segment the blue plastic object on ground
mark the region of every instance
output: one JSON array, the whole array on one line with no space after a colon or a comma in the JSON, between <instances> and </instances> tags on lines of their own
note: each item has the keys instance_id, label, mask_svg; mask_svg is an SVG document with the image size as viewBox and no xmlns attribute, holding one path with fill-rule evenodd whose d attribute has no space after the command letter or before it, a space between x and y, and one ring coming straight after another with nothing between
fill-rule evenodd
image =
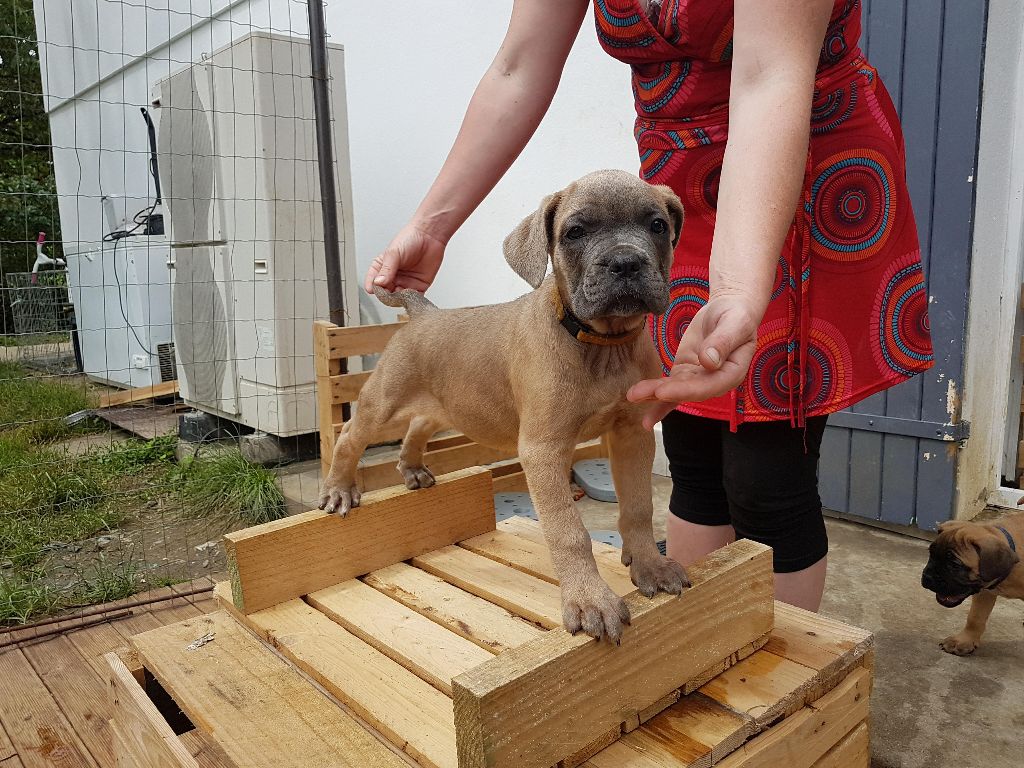
<instances>
[{"instance_id":1,"label":"blue plastic object on ground","mask_svg":"<svg viewBox=\"0 0 1024 768\"><path fill-rule=\"evenodd\" d=\"M573 479L584 491L588 497L599 501L610 502L617 501L608 459L589 459L576 462L573 467Z\"/></svg>"}]
</instances>

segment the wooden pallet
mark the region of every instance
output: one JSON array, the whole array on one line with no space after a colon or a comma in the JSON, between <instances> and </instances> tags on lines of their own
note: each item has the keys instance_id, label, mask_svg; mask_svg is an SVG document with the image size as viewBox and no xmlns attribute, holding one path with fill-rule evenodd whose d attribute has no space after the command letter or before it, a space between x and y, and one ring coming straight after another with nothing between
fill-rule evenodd
<instances>
[{"instance_id":1,"label":"wooden pallet","mask_svg":"<svg viewBox=\"0 0 1024 768\"><path fill-rule=\"evenodd\" d=\"M184 732L209 743L221 766L386 766L559 768L691 768L718 765L728 768L866 768L872 639L868 633L772 601L771 551L748 541L733 543L690 570L695 585L682 596L647 599L635 592L614 547L593 545L604 578L629 604L634 618L619 648L562 631L559 596L551 562L537 523L516 518L495 524L490 473L477 467L443 476L434 488L412 492L388 489L372 493L346 520L313 512L227 536L233 583L217 586L224 611L137 635L126 659L111 658L119 765L195 766L179 742ZM162 714L146 693L185 715Z\"/></svg>"},{"instance_id":2,"label":"wooden pallet","mask_svg":"<svg viewBox=\"0 0 1024 768\"><path fill-rule=\"evenodd\" d=\"M325 321L315 321L314 326L314 355L317 380L317 395L322 472L324 476L330 469L333 447L345 423L343 416L345 406L357 406L358 396L372 370L343 373L343 363L354 358L381 353L392 336L404 326L404 322L364 326L340 327ZM517 458L510 454L477 444L465 435L451 434L429 441L424 460L435 476L471 466L488 466L492 472L495 492L527 492L524 472ZM395 485L401 480L393 459L361 461L356 482L364 493ZM573 461L609 456L607 448L600 440L578 446ZM404 430L378 435L376 439L382 443L400 440L404 435Z\"/></svg>"}]
</instances>

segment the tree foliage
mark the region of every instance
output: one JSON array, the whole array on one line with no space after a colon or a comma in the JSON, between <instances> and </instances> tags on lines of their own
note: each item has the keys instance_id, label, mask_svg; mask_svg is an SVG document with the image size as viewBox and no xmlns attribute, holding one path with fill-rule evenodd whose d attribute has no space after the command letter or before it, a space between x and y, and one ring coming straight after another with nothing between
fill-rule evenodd
<instances>
[{"instance_id":1,"label":"tree foliage","mask_svg":"<svg viewBox=\"0 0 1024 768\"><path fill-rule=\"evenodd\" d=\"M56 193L50 144L49 126L43 103L40 65L32 0L0 0L0 285L3 289L3 309L0 318L0 333L12 332L8 293L3 275L9 272L28 271L35 257L35 242L38 232L45 231L51 245L47 255L58 256L60 236Z\"/></svg>"}]
</instances>

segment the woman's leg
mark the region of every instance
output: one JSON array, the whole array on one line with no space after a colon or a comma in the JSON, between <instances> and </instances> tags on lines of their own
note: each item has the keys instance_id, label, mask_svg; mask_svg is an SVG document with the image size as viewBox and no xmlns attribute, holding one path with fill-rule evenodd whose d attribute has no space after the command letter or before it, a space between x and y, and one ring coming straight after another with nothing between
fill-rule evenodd
<instances>
[{"instance_id":1,"label":"woman's leg","mask_svg":"<svg viewBox=\"0 0 1024 768\"><path fill-rule=\"evenodd\" d=\"M667 532L667 555L686 567L735 539L735 533L730 522L728 504L722 481L722 423L673 411L662 422L663 441L673 481L673 487L666 524Z\"/></svg>"},{"instance_id":2,"label":"woman's leg","mask_svg":"<svg viewBox=\"0 0 1024 768\"><path fill-rule=\"evenodd\" d=\"M714 551L734 541L735 532L731 524L721 525L709 525L692 523L673 514L669 514L666 521L667 535L667 556L684 566L688 566Z\"/></svg>"},{"instance_id":3,"label":"woman's leg","mask_svg":"<svg viewBox=\"0 0 1024 768\"><path fill-rule=\"evenodd\" d=\"M723 432L723 481L728 499L731 517L737 536L761 542L773 548L777 599L815 612L819 607L826 573L828 544L817 483L817 467L826 417L808 418L806 428L792 428L788 422L749 423L741 425L736 433Z\"/></svg>"}]
</instances>

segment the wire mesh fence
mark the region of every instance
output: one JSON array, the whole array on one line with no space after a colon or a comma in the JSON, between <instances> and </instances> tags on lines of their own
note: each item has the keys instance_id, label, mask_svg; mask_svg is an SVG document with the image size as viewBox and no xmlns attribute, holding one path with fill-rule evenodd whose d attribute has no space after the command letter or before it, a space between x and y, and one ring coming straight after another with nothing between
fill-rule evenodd
<instances>
[{"instance_id":1,"label":"wire mesh fence","mask_svg":"<svg viewBox=\"0 0 1024 768\"><path fill-rule=\"evenodd\" d=\"M0 0L0 575L0 626L216 573L225 567L220 533L312 506L319 483L312 322L329 316L306 2L288 0ZM351 241L342 50L326 43L334 175L342 242Z\"/></svg>"}]
</instances>

